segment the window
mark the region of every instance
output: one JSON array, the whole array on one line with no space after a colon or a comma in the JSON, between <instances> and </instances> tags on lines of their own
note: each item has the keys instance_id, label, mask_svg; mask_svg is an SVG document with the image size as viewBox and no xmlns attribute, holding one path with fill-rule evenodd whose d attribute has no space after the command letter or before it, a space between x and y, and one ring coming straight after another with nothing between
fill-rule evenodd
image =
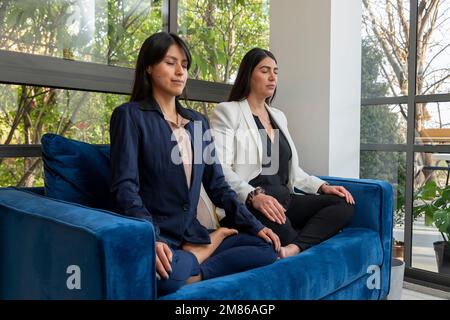
<instances>
[{"instance_id":1,"label":"window","mask_svg":"<svg viewBox=\"0 0 450 320\"><path fill-rule=\"evenodd\" d=\"M42 159L39 157L21 157L19 158L0 158L0 186L3 187L9 186L22 187L40 187L44 186L43 168Z\"/></svg>"},{"instance_id":2,"label":"window","mask_svg":"<svg viewBox=\"0 0 450 320\"><path fill-rule=\"evenodd\" d=\"M233 83L241 60L245 53L253 47L269 48L269 0L247 0L229 1L221 0L217 1L205 0L179 0L178 5L178 16L179 32L188 42L193 55L193 63L190 78L227 83Z\"/></svg>"},{"instance_id":3,"label":"window","mask_svg":"<svg viewBox=\"0 0 450 320\"><path fill-rule=\"evenodd\" d=\"M450 67L448 56L450 52L450 2L437 0L363 0L362 63L361 150L361 176L367 178L381 178L395 185L404 184L403 198L398 187L394 219L400 211L404 213L404 228L394 228L394 238L405 241L406 275L438 285L449 282L449 272L439 267L435 260L443 259L435 255L435 244L445 237L445 227L450 224L449 174L450 170L450 99L449 89ZM397 158L396 153L405 155ZM409 32L417 29L417 33Z\"/></svg>"},{"instance_id":4,"label":"window","mask_svg":"<svg viewBox=\"0 0 450 320\"><path fill-rule=\"evenodd\" d=\"M409 17L409 11L410 5L408 0L363 0L362 59L363 73L366 73L367 78L363 80L362 85L363 89L362 93L363 97L398 96L406 96L408 93L408 74L409 30L410 26ZM363 81L370 81L370 86Z\"/></svg>"},{"instance_id":5,"label":"window","mask_svg":"<svg viewBox=\"0 0 450 320\"><path fill-rule=\"evenodd\" d=\"M361 109L361 143L372 144L378 143L381 144L402 144L406 143L406 129L407 125L406 121L407 117L407 106L403 104L397 105L364 105Z\"/></svg>"},{"instance_id":6,"label":"window","mask_svg":"<svg viewBox=\"0 0 450 320\"><path fill-rule=\"evenodd\" d=\"M56 133L74 139L90 143L101 144L109 144L109 119L113 109L128 100L128 96L113 94L68 90L22 85L10 85L0 84L0 144L5 145L25 145L40 144L40 139L44 133Z\"/></svg>"},{"instance_id":7,"label":"window","mask_svg":"<svg viewBox=\"0 0 450 320\"><path fill-rule=\"evenodd\" d=\"M150 34L162 30L162 0L157 1L147 0L22 0L20 1L3 1L0 5L0 49L55 57L118 66L133 67L141 44Z\"/></svg>"},{"instance_id":8,"label":"window","mask_svg":"<svg viewBox=\"0 0 450 320\"><path fill-rule=\"evenodd\" d=\"M417 94L423 95L427 94L450 93L450 36L450 21L449 17L450 7L450 1L425 0L420 2L424 5L419 6L418 11L417 50L418 54L417 59L417 79L416 83L417 89Z\"/></svg>"},{"instance_id":9,"label":"window","mask_svg":"<svg viewBox=\"0 0 450 320\"><path fill-rule=\"evenodd\" d=\"M418 268L434 272L438 272L446 276L450 276L450 270L446 269L442 264L442 257L439 257L439 245L444 239L448 241L449 231L447 227L450 223L450 217L448 193L450 192L450 153L428 153L424 152L415 154L415 162L414 169L415 179L413 209L412 261L412 266ZM438 229L441 226L443 227L443 232Z\"/></svg>"}]
</instances>

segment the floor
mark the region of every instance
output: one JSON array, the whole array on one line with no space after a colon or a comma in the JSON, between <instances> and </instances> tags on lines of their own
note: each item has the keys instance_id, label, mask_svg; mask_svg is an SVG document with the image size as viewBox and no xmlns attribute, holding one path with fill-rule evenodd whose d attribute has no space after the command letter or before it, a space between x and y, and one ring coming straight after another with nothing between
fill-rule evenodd
<instances>
[{"instance_id":1,"label":"floor","mask_svg":"<svg viewBox=\"0 0 450 320\"><path fill-rule=\"evenodd\" d=\"M401 300L450 300L450 292L443 291L430 288L406 282L404 282Z\"/></svg>"}]
</instances>

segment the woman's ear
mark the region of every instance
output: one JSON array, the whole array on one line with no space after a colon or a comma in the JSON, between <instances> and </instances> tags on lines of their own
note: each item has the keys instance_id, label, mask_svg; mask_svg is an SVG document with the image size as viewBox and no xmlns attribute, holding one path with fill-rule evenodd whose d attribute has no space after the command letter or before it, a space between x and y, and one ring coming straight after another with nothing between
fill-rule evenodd
<instances>
[{"instance_id":1,"label":"woman's ear","mask_svg":"<svg viewBox=\"0 0 450 320\"><path fill-rule=\"evenodd\" d=\"M151 66L148 66L146 69L147 73L150 74L151 74Z\"/></svg>"}]
</instances>

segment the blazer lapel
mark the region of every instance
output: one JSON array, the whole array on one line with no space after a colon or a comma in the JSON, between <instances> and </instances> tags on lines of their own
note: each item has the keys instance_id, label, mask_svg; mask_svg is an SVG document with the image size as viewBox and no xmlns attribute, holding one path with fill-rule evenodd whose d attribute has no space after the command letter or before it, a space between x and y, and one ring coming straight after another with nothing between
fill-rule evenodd
<instances>
[{"instance_id":1,"label":"blazer lapel","mask_svg":"<svg viewBox=\"0 0 450 320\"><path fill-rule=\"evenodd\" d=\"M244 100L239 102L238 102L240 107L248 126L250 133L256 144L258 152L258 158L260 163L262 163L262 143L257 126L254 119L249 105L247 99Z\"/></svg>"},{"instance_id":2,"label":"blazer lapel","mask_svg":"<svg viewBox=\"0 0 450 320\"><path fill-rule=\"evenodd\" d=\"M277 125L288 141L289 145L292 146L293 142L291 138L287 133L288 133L288 129L280 119L279 119L277 114L273 112L272 113L271 107L269 107L266 103L266 108L268 112Z\"/></svg>"}]
</instances>

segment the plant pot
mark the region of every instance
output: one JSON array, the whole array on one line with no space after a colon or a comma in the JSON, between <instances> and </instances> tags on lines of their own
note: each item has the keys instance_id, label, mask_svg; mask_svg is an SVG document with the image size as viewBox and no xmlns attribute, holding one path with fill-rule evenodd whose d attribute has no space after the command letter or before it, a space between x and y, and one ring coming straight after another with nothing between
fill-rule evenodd
<instances>
[{"instance_id":1,"label":"plant pot","mask_svg":"<svg viewBox=\"0 0 450 320\"><path fill-rule=\"evenodd\" d=\"M439 273L446 274L450 274L450 246L448 242L443 241L433 242L438 270Z\"/></svg>"},{"instance_id":2,"label":"plant pot","mask_svg":"<svg viewBox=\"0 0 450 320\"><path fill-rule=\"evenodd\" d=\"M393 258L391 262L391 272L390 285L390 289L389 293L387 297L387 300L401 300L403 285L403 281L404 275L405 265L404 261L399 259Z\"/></svg>"},{"instance_id":3,"label":"plant pot","mask_svg":"<svg viewBox=\"0 0 450 320\"><path fill-rule=\"evenodd\" d=\"M393 244L392 253L392 258L395 259L399 259L403 261L404 261L404 242L395 240Z\"/></svg>"}]
</instances>

